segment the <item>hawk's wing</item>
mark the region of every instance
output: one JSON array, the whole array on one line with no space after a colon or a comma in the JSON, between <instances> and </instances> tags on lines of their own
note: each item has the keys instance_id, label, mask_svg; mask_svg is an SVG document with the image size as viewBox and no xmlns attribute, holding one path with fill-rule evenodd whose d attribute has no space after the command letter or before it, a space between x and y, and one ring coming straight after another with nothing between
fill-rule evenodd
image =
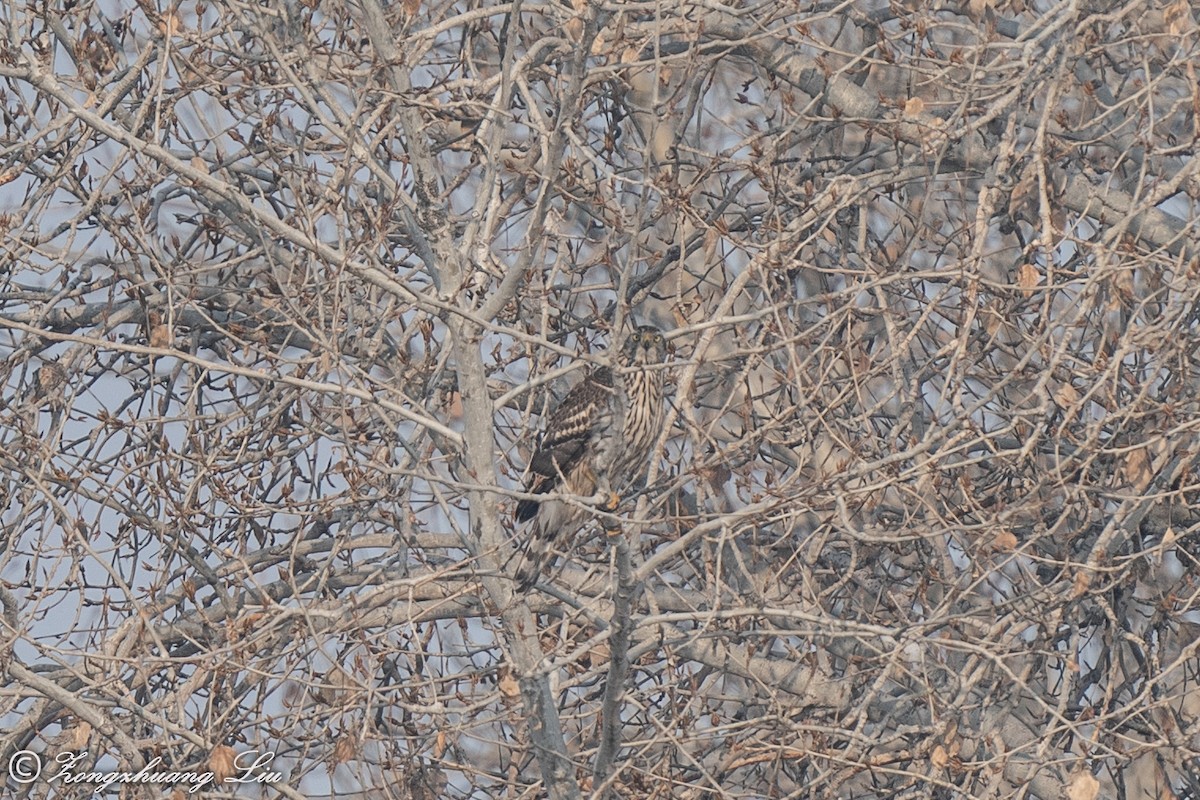
<instances>
[{"instance_id":1,"label":"hawk's wing","mask_svg":"<svg viewBox=\"0 0 1200 800\"><path fill-rule=\"evenodd\" d=\"M611 400L613 381L611 371L605 367L594 371L571 390L549 417L530 465L527 487L528 492L539 494L550 492L561 483L562 477L570 473L586 456L589 443ZM539 503L532 500L520 500L517 506L516 520L527 521L536 515Z\"/></svg>"}]
</instances>

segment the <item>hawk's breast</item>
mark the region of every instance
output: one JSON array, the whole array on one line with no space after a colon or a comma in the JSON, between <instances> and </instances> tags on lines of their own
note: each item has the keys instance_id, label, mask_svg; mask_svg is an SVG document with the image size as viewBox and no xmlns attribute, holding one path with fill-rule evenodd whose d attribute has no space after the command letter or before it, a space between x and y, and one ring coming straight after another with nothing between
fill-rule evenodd
<instances>
[{"instance_id":1,"label":"hawk's breast","mask_svg":"<svg viewBox=\"0 0 1200 800\"><path fill-rule=\"evenodd\" d=\"M626 374L624 381L626 406L621 445L618 449L614 472L615 477L622 482L632 482L645 475L651 450L661 430L663 419L663 373L659 370L642 369Z\"/></svg>"}]
</instances>

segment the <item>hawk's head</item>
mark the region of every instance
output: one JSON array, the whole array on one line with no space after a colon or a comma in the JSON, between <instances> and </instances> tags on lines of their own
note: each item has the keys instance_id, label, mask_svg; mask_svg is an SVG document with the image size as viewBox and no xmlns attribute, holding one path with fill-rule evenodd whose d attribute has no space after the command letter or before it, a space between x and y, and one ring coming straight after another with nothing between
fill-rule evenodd
<instances>
[{"instance_id":1,"label":"hawk's head","mask_svg":"<svg viewBox=\"0 0 1200 800\"><path fill-rule=\"evenodd\" d=\"M636 328L626 339L621 353L623 366L636 366L662 363L666 360L667 352L667 343L662 333L657 327L650 325L643 325Z\"/></svg>"}]
</instances>

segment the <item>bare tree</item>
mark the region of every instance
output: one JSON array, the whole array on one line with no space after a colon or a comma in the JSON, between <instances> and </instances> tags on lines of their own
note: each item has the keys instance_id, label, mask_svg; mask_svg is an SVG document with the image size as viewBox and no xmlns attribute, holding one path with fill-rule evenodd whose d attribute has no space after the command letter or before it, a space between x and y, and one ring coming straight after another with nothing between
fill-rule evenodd
<instances>
[{"instance_id":1,"label":"bare tree","mask_svg":"<svg viewBox=\"0 0 1200 800\"><path fill-rule=\"evenodd\" d=\"M3 7L0 259L0 510L0 756L17 797L92 791L13 773L21 758L87 750L96 770L176 769L238 775L242 752L271 753L282 781L216 786L224 794L432 798L1200 798L1198 472L1200 35L1188 0L920 3L458 3L10 0ZM597 512L534 591L513 593L514 554L526 533L511 517L545 411L638 322L662 327L675 344L668 416L646 479L611 516Z\"/></svg>"}]
</instances>

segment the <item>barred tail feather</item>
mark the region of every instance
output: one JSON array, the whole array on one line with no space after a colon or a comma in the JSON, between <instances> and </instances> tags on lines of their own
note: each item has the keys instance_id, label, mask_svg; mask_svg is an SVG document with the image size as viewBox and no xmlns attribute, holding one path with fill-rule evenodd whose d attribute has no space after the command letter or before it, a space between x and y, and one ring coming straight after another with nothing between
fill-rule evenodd
<instances>
[{"instance_id":1,"label":"barred tail feather","mask_svg":"<svg viewBox=\"0 0 1200 800\"><path fill-rule=\"evenodd\" d=\"M557 536L571 516L567 505L556 501L545 501L540 504L535 522L530 531L529 536L514 574L517 591L526 592L536 583L542 571L552 554Z\"/></svg>"},{"instance_id":2,"label":"barred tail feather","mask_svg":"<svg viewBox=\"0 0 1200 800\"><path fill-rule=\"evenodd\" d=\"M531 541L523 554L515 572L516 590L521 593L528 592L538 580L545 560L550 551L547 543L541 543L541 547L536 539Z\"/></svg>"}]
</instances>

